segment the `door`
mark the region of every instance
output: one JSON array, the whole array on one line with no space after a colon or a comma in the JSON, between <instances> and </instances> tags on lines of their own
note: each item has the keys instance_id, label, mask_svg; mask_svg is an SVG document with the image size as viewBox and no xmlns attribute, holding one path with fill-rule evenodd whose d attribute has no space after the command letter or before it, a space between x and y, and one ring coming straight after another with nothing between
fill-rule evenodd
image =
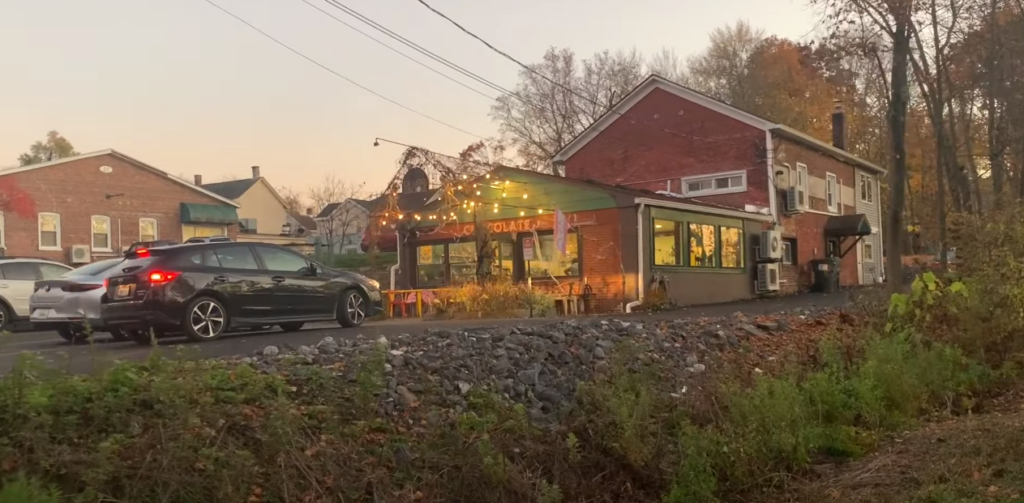
<instances>
[{"instance_id":1,"label":"door","mask_svg":"<svg viewBox=\"0 0 1024 503\"><path fill-rule=\"evenodd\" d=\"M0 294L12 307L16 317L29 317L29 300L33 293L35 281L40 279L38 266L35 262L16 261L0 264L0 274L2 278L0 282Z\"/></svg>"},{"instance_id":2,"label":"door","mask_svg":"<svg viewBox=\"0 0 1024 503\"><path fill-rule=\"evenodd\" d=\"M263 245L253 245L264 267L274 283L272 302L275 312L279 312L282 318L330 317L334 311L334 300L333 289L329 278L310 269L310 262L306 257L279 247Z\"/></svg>"},{"instance_id":3,"label":"door","mask_svg":"<svg viewBox=\"0 0 1024 503\"><path fill-rule=\"evenodd\" d=\"M865 242L863 238L858 241L857 252L857 271L858 283L862 285L866 284L864 275L864 271L865 253L866 253L865 246Z\"/></svg>"},{"instance_id":4,"label":"door","mask_svg":"<svg viewBox=\"0 0 1024 503\"><path fill-rule=\"evenodd\" d=\"M228 301L227 307L230 316L235 319L256 320L273 317L272 294L273 282L265 271L261 270L251 248L244 244L230 246L204 247L191 258L201 270L210 275L208 286L224 294Z\"/></svg>"}]
</instances>

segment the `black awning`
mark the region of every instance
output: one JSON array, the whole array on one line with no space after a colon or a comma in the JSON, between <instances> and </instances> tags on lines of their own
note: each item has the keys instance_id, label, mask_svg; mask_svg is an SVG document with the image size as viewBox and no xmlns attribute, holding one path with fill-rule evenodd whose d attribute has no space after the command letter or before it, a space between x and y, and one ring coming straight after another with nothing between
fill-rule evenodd
<instances>
[{"instance_id":1,"label":"black awning","mask_svg":"<svg viewBox=\"0 0 1024 503\"><path fill-rule=\"evenodd\" d=\"M853 215L831 216L827 219L824 230L825 237L829 238L852 237L867 236L872 234L872 229L865 215L863 214L857 214Z\"/></svg>"}]
</instances>

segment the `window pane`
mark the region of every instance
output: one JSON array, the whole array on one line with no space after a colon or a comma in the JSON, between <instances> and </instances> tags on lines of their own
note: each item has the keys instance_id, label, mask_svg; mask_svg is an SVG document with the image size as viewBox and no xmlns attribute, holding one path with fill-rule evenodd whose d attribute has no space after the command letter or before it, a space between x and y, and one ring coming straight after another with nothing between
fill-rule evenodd
<instances>
[{"instance_id":1,"label":"window pane","mask_svg":"<svg viewBox=\"0 0 1024 503\"><path fill-rule=\"evenodd\" d=\"M99 234L93 233L93 242L92 247L95 249L110 249L109 240L109 234Z\"/></svg>"},{"instance_id":2,"label":"window pane","mask_svg":"<svg viewBox=\"0 0 1024 503\"><path fill-rule=\"evenodd\" d=\"M719 178L714 180L715 182L715 188L720 189L728 189L730 186L730 178Z\"/></svg>"},{"instance_id":3,"label":"window pane","mask_svg":"<svg viewBox=\"0 0 1024 503\"><path fill-rule=\"evenodd\" d=\"M92 232L95 234L105 234L109 233L109 223L107 219L102 217L94 217L92 220Z\"/></svg>"},{"instance_id":4,"label":"window pane","mask_svg":"<svg viewBox=\"0 0 1024 503\"><path fill-rule=\"evenodd\" d=\"M720 227L721 239L721 259L722 267L727 268L743 268L743 234L741 229L728 227Z\"/></svg>"},{"instance_id":5,"label":"window pane","mask_svg":"<svg viewBox=\"0 0 1024 503\"><path fill-rule=\"evenodd\" d=\"M140 219L140 241L153 241L157 239L156 221L151 219Z\"/></svg>"},{"instance_id":6,"label":"window pane","mask_svg":"<svg viewBox=\"0 0 1024 503\"><path fill-rule=\"evenodd\" d=\"M732 188L739 188L743 186L743 175L738 175L729 178L729 186Z\"/></svg>"},{"instance_id":7,"label":"window pane","mask_svg":"<svg viewBox=\"0 0 1024 503\"><path fill-rule=\"evenodd\" d=\"M477 260L476 247L476 242L462 242L458 243L453 243L448 245L451 282L454 284L471 282L476 279Z\"/></svg>"},{"instance_id":8,"label":"window pane","mask_svg":"<svg viewBox=\"0 0 1024 503\"><path fill-rule=\"evenodd\" d=\"M444 259L445 249L444 245L427 245L417 247L417 286L436 286L445 284Z\"/></svg>"},{"instance_id":9,"label":"window pane","mask_svg":"<svg viewBox=\"0 0 1024 503\"><path fill-rule=\"evenodd\" d=\"M305 272L308 268L308 263L305 258L299 256L285 250L261 246L258 246L257 252L268 270L272 271L291 272Z\"/></svg>"},{"instance_id":10,"label":"window pane","mask_svg":"<svg viewBox=\"0 0 1024 503\"><path fill-rule=\"evenodd\" d=\"M57 247L57 232L44 231L40 233L40 246L45 247Z\"/></svg>"},{"instance_id":11,"label":"window pane","mask_svg":"<svg viewBox=\"0 0 1024 503\"><path fill-rule=\"evenodd\" d=\"M61 266L52 264L40 263L38 267L43 279L46 280L60 278L70 271L71 269Z\"/></svg>"},{"instance_id":12,"label":"window pane","mask_svg":"<svg viewBox=\"0 0 1024 503\"><path fill-rule=\"evenodd\" d=\"M491 274L497 277L506 278L511 278L513 273L513 244L510 242L499 242L494 251L495 255L491 266L492 270Z\"/></svg>"},{"instance_id":13,"label":"window pane","mask_svg":"<svg viewBox=\"0 0 1024 503\"><path fill-rule=\"evenodd\" d=\"M57 228L57 215L47 214L45 215L40 215L39 224L41 231L46 232L56 232Z\"/></svg>"},{"instance_id":14,"label":"window pane","mask_svg":"<svg viewBox=\"0 0 1024 503\"><path fill-rule=\"evenodd\" d=\"M699 182L688 182L687 187L687 191L690 192L698 192L702 190L701 183Z\"/></svg>"},{"instance_id":15,"label":"window pane","mask_svg":"<svg viewBox=\"0 0 1024 503\"><path fill-rule=\"evenodd\" d=\"M248 246L233 246L229 247L217 248L215 251L217 258L224 268L258 270L259 269L256 260Z\"/></svg>"},{"instance_id":16,"label":"window pane","mask_svg":"<svg viewBox=\"0 0 1024 503\"><path fill-rule=\"evenodd\" d=\"M671 221L659 220L654 220L654 265L681 265L679 245L679 236L680 224Z\"/></svg>"},{"instance_id":17,"label":"window pane","mask_svg":"<svg viewBox=\"0 0 1024 503\"><path fill-rule=\"evenodd\" d=\"M689 237L690 265L694 267L716 267L716 256L715 231L716 227L712 225L694 224L689 224Z\"/></svg>"},{"instance_id":18,"label":"window pane","mask_svg":"<svg viewBox=\"0 0 1024 503\"><path fill-rule=\"evenodd\" d=\"M554 235L540 235L534 251L534 260L529 262L529 273L531 278L574 276L579 276L579 244L576 232L567 232L565 256L561 256L555 246Z\"/></svg>"},{"instance_id":19,"label":"window pane","mask_svg":"<svg viewBox=\"0 0 1024 503\"><path fill-rule=\"evenodd\" d=\"M35 281L36 279L37 269L35 264L23 262L12 262L0 265L0 271L2 271L4 279L11 280L16 280Z\"/></svg>"}]
</instances>

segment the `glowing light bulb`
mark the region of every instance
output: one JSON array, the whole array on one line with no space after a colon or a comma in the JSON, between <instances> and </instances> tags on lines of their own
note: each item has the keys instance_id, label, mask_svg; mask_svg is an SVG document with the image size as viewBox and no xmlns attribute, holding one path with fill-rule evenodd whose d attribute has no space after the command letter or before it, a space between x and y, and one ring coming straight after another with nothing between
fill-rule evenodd
<instances>
[{"instance_id":1,"label":"glowing light bulb","mask_svg":"<svg viewBox=\"0 0 1024 503\"><path fill-rule=\"evenodd\" d=\"M498 211L499 211L497 207L496 206L493 210L494 213L498 213Z\"/></svg>"},{"instance_id":2,"label":"glowing light bulb","mask_svg":"<svg viewBox=\"0 0 1024 503\"><path fill-rule=\"evenodd\" d=\"M528 195L527 194L523 194L523 199L527 199L528 197Z\"/></svg>"},{"instance_id":3,"label":"glowing light bulb","mask_svg":"<svg viewBox=\"0 0 1024 503\"><path fill-rule=\"evenodd\" d=\"M520 211L520 216L525 216L525 211Z\"/></svg>"},{"instance_id":4,"label":"glowing light bulb","mask_svg":"<svg viewBox=\"0 0 1024 503\"><path fill-rule=\"evenodd\" d=\"M543 213L543 209L538 209L538 214L542 214Z\"/></svg>"}]
</instances>

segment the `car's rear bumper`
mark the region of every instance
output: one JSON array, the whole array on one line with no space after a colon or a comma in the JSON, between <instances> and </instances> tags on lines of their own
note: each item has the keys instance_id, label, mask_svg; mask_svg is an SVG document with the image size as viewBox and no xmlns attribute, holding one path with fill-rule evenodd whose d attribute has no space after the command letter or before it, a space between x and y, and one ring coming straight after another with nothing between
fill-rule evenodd
<instances>
[{"instance_id":1,"label":"car's rear bumper","mask_svg":"<svg viewBox=\"0 0 1024 503\"><path fill-rule=\"evenodd\" d=\"M63 326L87 327L96 331L104 331L108 328L101 318L73 317L65 318L49 318L45 319L29 318L29 320L35 328L46 330L50 329L54 329Z\"/></svg>"},{"instance_id":2,"label":"car's rear bumper","mask_svg":"<svg viewBox=\"0 0 1024 503\"><path fill-rule=\"evenodd\" d=\"M159 327L178 326L181 317L167 311L154 303L147 300L139 301L128 301L103 304L101 309L102 315L102 322L105 326L128 329L145 329L153 327Z\"/></svg>"}]
</instances>

